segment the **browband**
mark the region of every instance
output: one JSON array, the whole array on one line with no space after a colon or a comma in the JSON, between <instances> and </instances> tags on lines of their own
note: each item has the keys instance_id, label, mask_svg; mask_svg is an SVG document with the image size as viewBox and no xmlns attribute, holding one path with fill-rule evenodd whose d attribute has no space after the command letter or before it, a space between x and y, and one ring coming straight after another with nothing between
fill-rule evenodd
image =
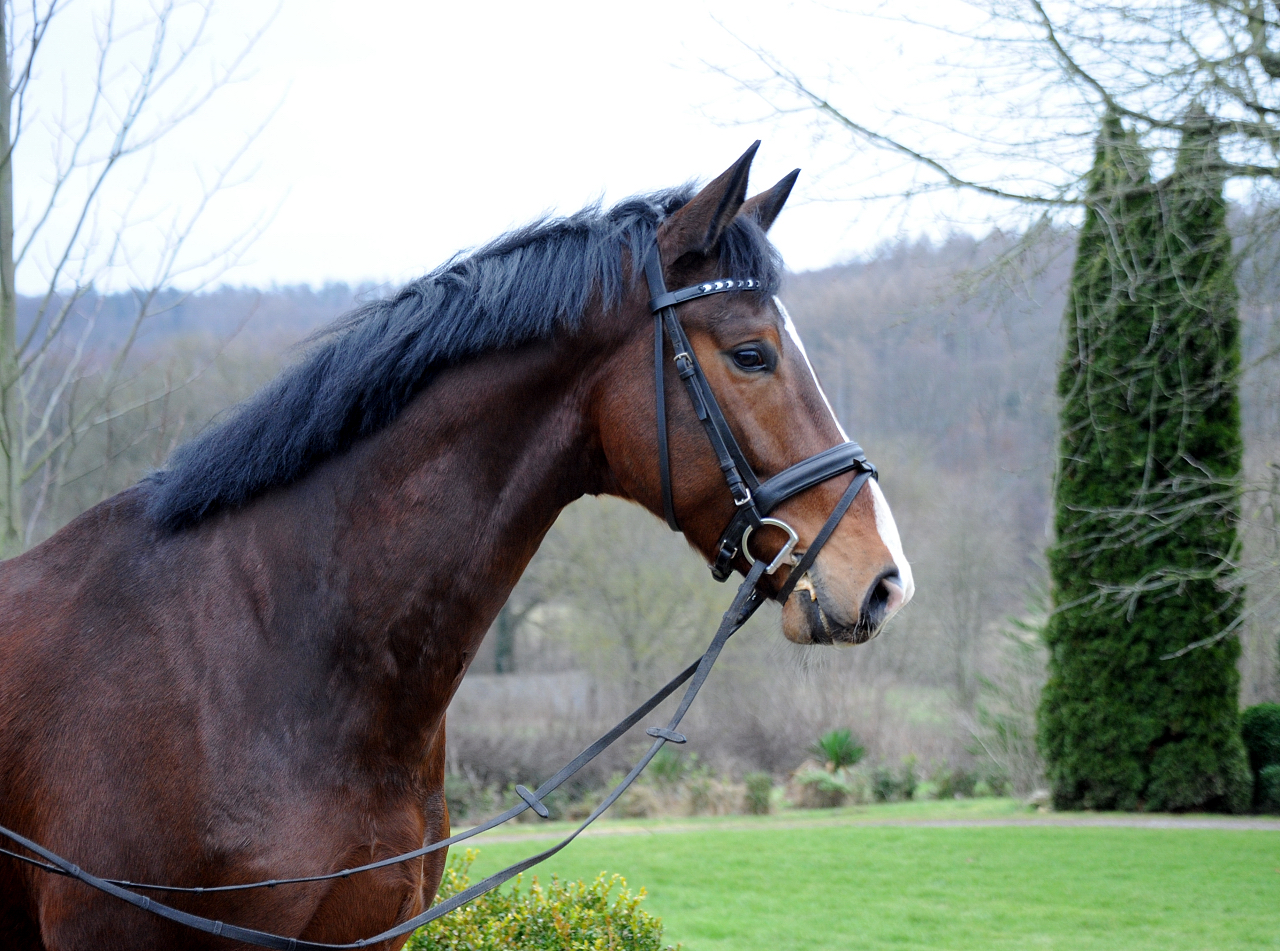
<instances>
[{"instance_id":1,"label":"browband","mask_svg":"<svg viewBox=\"0 0 1280 951\"><path fill-rule=\"evenodd\" d=\"M667 307L673 307L678 304L696 298L722 292L761 289L762 283L754 279L743 279L741 280L719 280L691 286L677 291L664 293L650 300L649 305L653 313Z\"/></svg>"}]
</instances>

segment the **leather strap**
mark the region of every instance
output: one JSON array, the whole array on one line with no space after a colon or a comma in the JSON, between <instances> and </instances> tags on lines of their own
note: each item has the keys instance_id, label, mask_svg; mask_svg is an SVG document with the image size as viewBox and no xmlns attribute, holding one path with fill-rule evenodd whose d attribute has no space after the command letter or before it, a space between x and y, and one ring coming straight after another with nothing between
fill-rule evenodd
<instances>
[{"instance_id":1,"label":"leather strap","mask_svg":"<svg viewBox=\"0 0 1280 951\"><path fill-rule=\"evenodd\" d=\"M762 483L756 493L756 504L762 514L767 515L780 503L789 498L845 472L857 469L864 469L876 476L876 467L868 461L860 446L854 442L842 443L799 462Z\"/></svg>"},{"instance_id":2,"label":"leather strap","mask_svg":"<svg viewBox=\"0 0 1280 951\"><path fill-rule=\"evenodd\" d=\"M672 531L679 532L680 528L675 513L672 493L665 398L664 355L665 337L662 314L658 313L655 317L655 379L657 434L661 488L665 520Z\"/></svg>"},{"instance_id":3,"label":"leather strap","mask_svg":"<svg viewBox=\"0 0 1280 951\"><path fill-rule=\"evenodd\" d=\"M873 475L873 471L863 470L856 475L827 519L822 528L798 563L791 568L787 578L775 598L781 603L785 603L799 581L815 562L817 555L832 534L863 486Z\"/></svg>"},{"instance_id":4,"label":"leather strap","mask_svg":"<svg viewBox=\"0 0 1280 951\"><path fill-rule=\"evenodd\" d=\"M655 311L676 305L695 298L728 291L759 290L763 285L755 279L744 279L740 280L718 280L688 287L672 292L663 292L649 301L650 310Z\"/></svg>"}]
</instances>

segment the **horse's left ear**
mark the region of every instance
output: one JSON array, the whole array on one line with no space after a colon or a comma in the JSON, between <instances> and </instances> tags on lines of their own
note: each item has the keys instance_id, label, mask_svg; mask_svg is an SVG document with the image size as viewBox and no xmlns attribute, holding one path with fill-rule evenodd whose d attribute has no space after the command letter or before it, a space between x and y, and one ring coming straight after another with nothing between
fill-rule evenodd
<instances>
[{"instance_id":1,"label":"horse's left ear","mask_svg":"<svg viewBox=\"0 0 1280 951\"><path fill-rule=\"evenodd\" d=\"M746 200L738 214L745 216L753 217L763 230L768 231L782 209L801 171L797 168L791 172L770 189Z\"/></svg>"},{"instance_id":2,"label":"horse's left ear","mask_svg":"<svg viewBox=\"0 0 1280 951\"><path fill-rule=\"evenodd\" d=\"M694 198L664 221L658 231L657 239L665 262L674 262L687 253L707 255L717 246L724 231L741 209L746 198L747 181L751 163L760 144L758 139L732 166L701 190Z\"/></svg>"}]
</instances>

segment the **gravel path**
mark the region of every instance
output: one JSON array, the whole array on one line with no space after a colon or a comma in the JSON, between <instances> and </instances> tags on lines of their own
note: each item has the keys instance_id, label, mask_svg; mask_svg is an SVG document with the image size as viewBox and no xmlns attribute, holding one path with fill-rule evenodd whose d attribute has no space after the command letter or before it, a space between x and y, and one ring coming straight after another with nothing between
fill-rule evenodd
<instances>
[{"instance_id":1,"label":"gravel path","mask_svg":"<svg viewBox=\"0 0 1280 951\"><path fill-rule=\"evenodd\" d=\"M701 831L744 831L860 827L963 828L1002 827L1097 827L1178 830L1224 830L1280 832L1280 819L1257 817L1197 817L1121 815L1062 814L1047 813L997 818L953 819L879 819L861 816L838 818L744 822L722 821L716 822L680 821L648 826L606 822L590 827L582 836L674 834ZM476 842L504 843L559 838L568 833L564 828L555 831L531 829L527 831L479 836Z\"/></svg>"}]
</instances>

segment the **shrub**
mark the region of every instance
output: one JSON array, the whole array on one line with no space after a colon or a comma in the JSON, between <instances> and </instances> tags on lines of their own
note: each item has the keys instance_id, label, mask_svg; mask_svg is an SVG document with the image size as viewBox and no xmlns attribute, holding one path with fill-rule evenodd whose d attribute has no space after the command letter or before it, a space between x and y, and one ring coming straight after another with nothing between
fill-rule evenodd
<instances>
[{"instance_id":1,"label":"shrub","mask_svg":"<svg viewBox=\"0 0 1280 951\"><path fill-rule=\"evenodd\" d=\"M833 808L843 805L849 796L850 790L847 784L839 777L828 772L815 770L798 776L796 780L801 789L801 800L800 805L812 808Z\"/></svg>"},{"instance_id":2,"label":"shrub","mask_svg":"<svg viewBox=\"0 0 1280 951\"><path fill-rule=\"evenodd\" d=\"M1265 767L1280 764L1280 704L1257 704L1244 710L1241 716L1241 734L1249 759L1250 768L1256 773L1260 773Z\"/></svg>"},{"instance_id":3,"label":"shrub","mask_svg":"<svg viewBox=\"0 0 1280 951\"><path fill-rule=\"evenodd\" d=\"M916 772L917 758L912 753L903 758L899 783L902 798L909 800L914 798L918 781Z\"/></svg>"},{"instance_id":4,"label":"shrub","mask_svg":"<svg viewBox=\"0 0 1280 951\"><path fill-rule=\"evenodd\" d=\"M850 790L849 801L855 804L868 804L874 800L870 774L866 770L856 768L844 770L842 776L843 780Z\"/></svg>"},{"instance_id":5,"label":"shrub","mask_svg":"<svg viewBox=\"0 0 1280 951\"><path fill-rule=\"evenodd\" d=\"M1265 767L1259 772L1257 780L1258 798L1258 806L1260 810L1265 812L1280 813L1280 764L1274 764Z\"/></svg>"},{"instance_id":6,"label":"shrub","mask_svg":"<svg viewBox=\"0 0 1280 951\"><path fill-rule=\"evenodd\" d=\"M708 771L702 771L691 775L686 784L686 790L689 802L690 815L701 815L713 812L713 780Z\"/></svg>"},{"instance_id":7,"label":"shrub","mask_svg":"<svg viewBox=\"0 0 1280 951\"><path fill-rule=\"evenodd\" d=\"M849 729L831 730L823 736L808 750L822 762L829 773L834 773L839 770L857 764L865 754L865 747L858 743Z\"/></svg>"},{"instance_id":8,"label":"shrub","mask_svg":"<svg viewBox=\"0 0 1280 951\"><path fill-rule=\"evenodd\" d=\"M911 800L915 797L919 781L917 774L917 758L913 755L907 755L902 761L899 769L896 773L886 765L879 766L871 774L871 790L875 801L888 802L900 800ZM923 793L927 794L930 790L925 789Z\"/></svg>"},{"instance_id":9,"label":"shrub","mask_svg":"<svg viewBox=\"0 0 1280 951\"><path fill-rule=\"evenodd\" d=\"M872 772L871 780L872 794L877 802L889 802L898 799L901 793L901 789L898 779L887 766L879 766Z\"/></svg>"},{"instance_id":10,"label":"shrub","mask_svg":"<svg viewBox=\"0 0 1280 951\"><path fill-rule=\"evenodd\" d=\"M1280 704L1260 704L1245 709L1241 715L1241 737L1246 750L1249 764L1255 778L1253 800L1255 807L1263 811L1275 811L1280 805L1280 797L1272 796L1269 800L1263 779L1263 772L1269 767L1280 765Z\"/></svg>"},{"instance_id":11,"label":"shrub","mask_svg":"<svg viewBox=\"0 0 1280 951\"><path fill-rule=\"evenodd\" d=\"M745 806L748 814L759 815L767 814L770 810L773 779L770 774L762 772L754 772L744 775L743 780L746 789L745 796Z\"/></svg>"},{"instance_id":12,"label":"shrub","mask_svg":"<svg viewBox=\"0 0 1280 951\"><path fill-rule=\"evenodd\" d=\"M934 770L930 777L936 798L941 799L968 798L974 796L978 778L975 774L961 768L950 769L946 767L942 767Z\"/></svg>"},{"instance_id":13,"label":"shrub","mask_svg":"<svg viewBox=\"0 0 1280 951\"><path fill-rule=\"evenodd\" d=\"M408 951L580 951L607 948L616 951L672 951L662 943L662 921L639 908L646 894L642 888L638 894L630 893L622 876L601 874L592 882L562 882L554 876L546 889L534 877L527 893L521 889L521 877L509 888L495 890L416 931L404 947ZM470 850L451 856L437 898L437 904L470 886L469 869L478 851Z\"/></svg>"},{"instance_id":14,"label":"shrub","mask_svg":"<svg viewBox=\"0 0 1280 951\"><path fill-rule=\"evenodd\" d=\"M456 821L466 819L472 810L473 800L475 791L471 782L465 777L453 772L448 772L445 776L444 788L448 810L452 820Z\"/></svg>"},{"instance_id":15,"label":"shrub","mask_svg":"<svg viewBox=\"0 0 1280 951\"><path fill-rule=\"evenodd\" d=\"M673 789L694 772L697 766L697 754L687 754L668 745L658 751L648 765L646 775L649 780L660 788L669 791Z\"/></svg>"}]
</instances>

